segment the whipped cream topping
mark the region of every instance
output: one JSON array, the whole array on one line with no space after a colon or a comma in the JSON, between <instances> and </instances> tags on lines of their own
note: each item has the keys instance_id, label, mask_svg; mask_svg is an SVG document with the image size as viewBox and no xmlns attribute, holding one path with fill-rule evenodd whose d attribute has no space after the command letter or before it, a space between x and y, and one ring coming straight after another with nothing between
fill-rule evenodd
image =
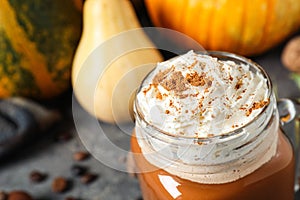
<instances>
[{"instance_id":1,"label":"whipped cream topping","mask_svg":"<svg viewBox=\"0 0 300 200\"><path fill-rule=\"evenodd\" d=\"M141 112L147 122L170 134L194 137L205 138L228 133L245 125L254 119L269 102L267 81L262 74L250 72L248 65L241 64L237 64L231 61L222 61L207 55L200 55L191 51L183 55L175 58L158 64L155 69L144 82L140 91L137 95L137 101Z\"/></svg>"}]
</instances>

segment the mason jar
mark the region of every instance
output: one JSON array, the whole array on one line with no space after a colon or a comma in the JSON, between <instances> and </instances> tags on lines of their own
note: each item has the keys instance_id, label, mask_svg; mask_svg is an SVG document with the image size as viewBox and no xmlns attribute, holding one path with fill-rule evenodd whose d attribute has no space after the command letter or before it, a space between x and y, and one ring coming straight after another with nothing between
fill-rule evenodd
<instances>
[{"instance_id":1,"label":"mason jar","mask_svg":"<svg viewBox=\"0 0 300 200\"><path fill-rule=\"evenodd\" d=\"M294 173L295 161L292 145L282 130L276 100L270 79L267 74L259 65L248 59L234 54L223 52L203 52L224 61L233 61L237 64L248 65L250 70L254 73L260 73L267 81L269 102L256 117L246 124L228 133L204 138L176 135L170 132L163 131L159 126L149 123L145 118L140 108L140 103L136 98L134 106L136 124L132 135L131 146L137 174L144 200L169 200L173 199L188 200L242 200L264 199L275 200L294 200ZM191 162L190 157L196 157ZM152 71L145 79L151 76ZM144 85L144 81L139 89Z\"/></svg>"}]
</instances>

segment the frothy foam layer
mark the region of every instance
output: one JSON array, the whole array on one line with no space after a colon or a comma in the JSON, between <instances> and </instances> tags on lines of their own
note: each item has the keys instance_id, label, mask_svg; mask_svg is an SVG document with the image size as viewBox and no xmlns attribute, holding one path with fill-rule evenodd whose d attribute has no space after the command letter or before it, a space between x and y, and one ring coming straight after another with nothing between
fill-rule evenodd
<instances>
[{"instance_id":1,"label":"frothy foam layer","mask_svg":"<svg viewBox=\"0 0 300 200\"><path fill-rule=\"evenodd\" d=\"M140 109L146 121L158 127L164 131L175 135L196 136L202 138L225 134L234 130L252 121L268 102L268 88L266 80L261 74L251 72L248 65L238 65L231 61L220 61L215 58L204 55L199 55L191 51L186 54L169 61L166 61L158 64L155 70L144 83L143 87L137 96L137 100Z\"/></svg>"},{"instance_id":2,"label":"frothy foam layer","mask_svg":"<svg viewBox=\"0 0 300 200\"><path fill-rule=\"evenodd\" d=\"M156 69L148 76L137 95L135 112L142 116L136 118L136 135L143 154L150 163L182 178L201 183L213 184L218 183L225 183L237 180L251 173L267 162L275 155L278 137L278 115L275 105L276 100L273 95L269 98L269 92L267 80L259 70L252 72L249 66L244 64L237 64L231 61L221 61L209 56L196 54L191 51L184 55L158 64ZM250 123L255 119L255 123Z\"/></svg>"}]
</instances>

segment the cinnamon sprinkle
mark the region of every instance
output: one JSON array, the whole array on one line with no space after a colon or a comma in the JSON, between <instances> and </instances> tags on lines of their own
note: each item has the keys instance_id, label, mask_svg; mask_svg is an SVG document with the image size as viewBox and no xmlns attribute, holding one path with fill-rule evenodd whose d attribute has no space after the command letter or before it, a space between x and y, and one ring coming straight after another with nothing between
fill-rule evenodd
<instances>
[{"instance_id":1,"label":"cinnamon sprinkle","mask_svg":"<svg viewBox=\"0 0 300 200\"><path fill-rule=\"evenodd\" d=\"M155 75L155 76L152 81L153 81L153 83L158 85L159 84L165 79L166 79L168 74L173 71L174 71L175 67L173 65L172 67L167 69L163 71L161 71Z\"/></svg>"},{"instance_id":2,"label":"cinnamon sprinkle","mask_svg":"<svg viewBox=\"0 0 300 200\"><path fill-rule=\"evenodd\" d=\"M236 91L237 90L240 89L243 84L242 79L239 79L236 85L235 86Z\"/></svg>"},{"instance_id":3,"label":"cinnamon sprinkle","mask_svg":"<svg viewBox=\"0 0 300 200\"><path fill-rule=\"evenodd\" d=\"M183 76L181 72L176 72L172 73L171 77L167 79L163 79L161 83L161 84L165 89L170 91L171 90L178 94L186 90L187 88L185 84L186 84L186 81Z\"/></svg>"},{"instance_id":4,"label":"cinnamon sprinkle","mask_svg":"<svg viewBox=\"0 0 300 200\"><path fill-rule=\"evenodd\" d=\"M204 70L206 66L206 63L202 62L199 62L199 64L202 70Z\"/></svg>"},{"instance_id":5,"label":"cinnamon sprinkle","mask_svg":"<svg viewBox=\"0 0 300 200\"><path fill-rule=\"evenodd\" d=\"M208 93L209 91L209 89L207 88L205 88L204 93Z\"/></svg>"},{"instance_id":6,"label":"cinnamon sprinkle","mask_svg":"<svg viewBox=\"0 0 300 200\"><path fill-rule=\"evenodd\" d=\"M170 107L173 106L173 101L171 99L169 105Z\"/></svg>"},{"instance_id":7,"label":"cinnamon sprinkle","mask_svg":"<svg viewBox=\"0 0 300 200\"><path fill-rule=\"evenodd\" d=\"M148 86L149 87L143 90L144 95L146 95L147 92L153 87L157 87L157 84L151 84Z\"/></svg>"},{"instance_id":8,"label":"cinnamon sprinkle","mask_svg":"<svg viewBox=\"0 0 300 200\"><path fill-rule=\"evenodd\" d=\"M209 80L207 83L208 87L211 87L212 85L212 80Z\"/></svg>"},{"instance_id":9,"label":"cinnamon sprinkle","mask_svg":"<svg viewBox=\"0 0 300 200\"><path fill-rule=\"evenodd\" d=\"M156 98L160 100L162 100L162 94L158 91L157 90Z\"/></svg>"},{"instance_id":10,"label":"cinnamon sprinkle","mask_svg":"<svg viewBox=\"0 0 300 200\"><path fill-rule=\"evenodd\" d=\"M246 116L248 117L252 112L254 110L262 108L267 105L269 104L269 98L268 100L264 100L259 102L255 102L253 103L251 108L249 108L246 112Z\"/></svg>"},{"instance_id":11,"label":"cinnamon sprinkle","mask_svg":"<svg viewBox=\"0 0 300 200\"><path fill-rule=\"evenodd\" d=\"M189 67L188 65L188 69L192 69L198 62L196 59Z\"/></svg>"},{"instance_id":12,"label":"cinnamon sprinkle","mask_svg":"<svg viewBox=\"0 0 300 200\"><path fill-rule=\"evenodd\" d=\"M204 86L206 82L205 79L205 74L203 73L200 75L196 72L189 74L186 75L186 79L191 85L196 86Z\"/></svg>"}]
</instances>

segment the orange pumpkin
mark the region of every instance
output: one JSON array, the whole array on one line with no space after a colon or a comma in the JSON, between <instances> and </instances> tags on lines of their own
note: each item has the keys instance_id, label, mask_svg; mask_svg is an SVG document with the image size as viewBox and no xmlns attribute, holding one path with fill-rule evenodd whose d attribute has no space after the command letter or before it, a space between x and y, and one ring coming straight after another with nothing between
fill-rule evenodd
<instances>
[{"instance_id":1,"label":"orange pumpkin","mask_svg":"<svg viewBox=\"0 0 300 200\"><path fill-rule=\"evenodd\" d=\"M173 29L181 32L193 38L201 44L205 49L212 50L221 50L228 51L244 55L253 55L261 53L273 47L281 42L288 36L300 27L300 0L188 0L144 0L153 24L157 26Z\"/></svg>"}]
</instances>

